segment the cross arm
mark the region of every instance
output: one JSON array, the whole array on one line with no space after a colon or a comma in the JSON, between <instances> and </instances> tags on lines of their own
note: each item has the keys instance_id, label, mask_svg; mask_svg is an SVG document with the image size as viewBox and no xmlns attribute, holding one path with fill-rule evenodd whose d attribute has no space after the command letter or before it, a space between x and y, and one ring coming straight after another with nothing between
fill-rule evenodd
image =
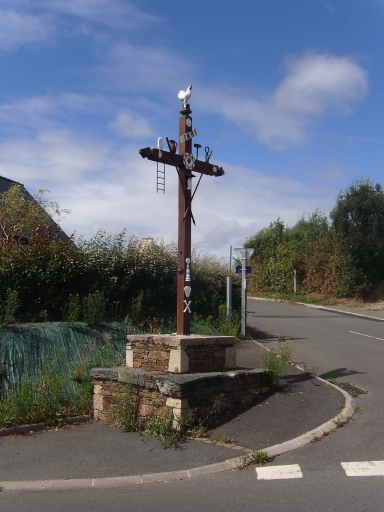
<instances>
[{"instance_id":1,"label":"cross arm","mask_svg":"<svg viewBox=\"0 0 384 512\"><path fill-rule=\"evenodd\" d=\"M171 154L170 152L153 148L148 147L139 150L140 155L144 158L147 158L149 160L154 161L181 168L185 168L183 161L183 156L178 154ZM203 174L217 177L224 175L224 171L222 167L216 166L208 162L208 163L203 161L197 160L195 162L195 166L192 170L192 172L198 172Z\"/></svg>"}]
</instances>

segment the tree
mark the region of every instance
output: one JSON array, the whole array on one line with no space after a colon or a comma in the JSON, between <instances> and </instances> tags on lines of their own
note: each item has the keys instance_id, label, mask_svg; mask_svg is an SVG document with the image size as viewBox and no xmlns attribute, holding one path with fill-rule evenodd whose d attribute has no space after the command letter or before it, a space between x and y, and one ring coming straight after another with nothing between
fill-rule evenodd
<instances>
[{"instance_id":1,"label":"tree","mask_svg":"<svg viewBox=\"0 0 384 512\"><path fill-rule=\"evenodd\" d=\"M384 278L384 194L382 186L378 183L374 185L372 181L360 179L353 182L344 192L340 192L337 198L335 207L330 214L333 229L339 239L344 254L350 257L351 263L354 267L356 277L355 288L356 293L363 292Z\"/></svg>"},{"instance_id":2,"label":"tree","mask_svg":"<svg viewBox=\"0 0 384 512\"><path fill-rule=\"evenodd\" d=\"M52 227L54 223L52 216L59 222L62 212L69 213L69 210L61 209L57 203L53 202L48 203L44 195L45 190L41 190L32 197L20 184L15 184L0 196L0 237L5 238L14 237L18 238L29 237L40 226Z\"/></svg>"}]
</instances>

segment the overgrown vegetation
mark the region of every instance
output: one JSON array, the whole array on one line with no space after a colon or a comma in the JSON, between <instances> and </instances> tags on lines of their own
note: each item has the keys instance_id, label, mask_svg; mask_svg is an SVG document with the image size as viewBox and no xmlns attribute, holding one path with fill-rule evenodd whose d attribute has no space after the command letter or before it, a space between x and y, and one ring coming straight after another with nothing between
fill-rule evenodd
<instances>
[{"instance_id":1,"label":"overgrown vegetation","mask_svg":"<svg viewBox=\"0 0 384 512\"><path fill-rule=\"evenodd\" d=\"M122 354L115 355L110 346L96 347L89 345L78 362L72 368L65 368L62 362L63 354L56 354L52 361L44 361L32 379L24 375L19 383L18 387L15 391L8 390L7 394L0 402L0 428L45 421L55 422L60 415L71 415L92 414L93 383L90 376L90 369L95 364L104 367L121 365L123 359Z\"/></svg>"},{"instance_id":2,"label":"overgrown vegetation","mask_svg":"<svg viewBox=\"0 0 384 512\"><path fill-rule=\"evenodd\" d=\"M257 449L253 448L251 453L243 453L240 457L240 463L237 469L243 469L251 465L255 464L261 466L273 461L274 457L269 455L267 451L261 447Z\"/></svg>"},{"instance_id":3,"label":"overgrown vegetation","mask_svg":"<svg viewBox=\"0 0 384 512\"><path fill-rule=\"evenodd\" d=\"M39 202L35 203L28 199L20 186L16 185L0 196L0 305L6 304L9 293L17 293L17 308L9 316L16 316L17 320L24 322L65 319L72 327L76 321L84 320L93 324L102 319L119 319L129 316L134 324L174 316L176 307L176 289L177 249L175 244L166 245L162 242L143 245L135 235L127 239L125 229L119 235L108 235L101 229L89 240L71 238L65 242L49 224L47 215L42 207L47 206L42 190L36 198ZM195 250L192 257L193 312L206 318L209 314L216 319L219 305L225 303L227 266L215 257ZM240 279L233 274L233 310L239 309L240 293ZM58 205L50 203L50 212L62 213Z\"/></svg>"},{"instance_id":4,"label":"overgrown vegetation","mask_svg":"<svg viewBox=\"0 0 384 512\"><path fill-rule=\"evenodd\" d=\"M330 213L330 220L322 213L317 210L306 217L302 217L293 227L286 227L283 221L279 219L246 240L246 246L255 248L251 261L253 272L249 279L251 292L263 292L289 294L293 291L293 269L296 269L298 290L304 293L313 293L328 297L362 297L384 278L384 193L381 184L374 184L369 180L359 180L354 182L343 192L338 195L335 206Z\"/></svg>"},{"instance_id":5,"label":"overgrown vegetation","mask_svg":"<svg viewBox=\"0 0 384 512\"><path fill-rule=\"evenodd\" d=\"M290 344L286 342L279 344L278 350L270 349L264 356L262 361L261 366L266 372L269 384L272 390L278 386L281 379L285 374L287 370L288 366L292 361L292 354L293 350Z\"/></svg>"}]
</instances>

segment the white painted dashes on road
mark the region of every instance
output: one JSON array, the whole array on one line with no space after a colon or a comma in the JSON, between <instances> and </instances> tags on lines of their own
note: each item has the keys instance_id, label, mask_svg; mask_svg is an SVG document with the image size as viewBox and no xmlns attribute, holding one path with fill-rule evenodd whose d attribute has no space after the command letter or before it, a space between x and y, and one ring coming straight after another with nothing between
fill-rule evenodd
<instances>
[{"instance_id":1,"label":"white painted dashes on road","mask_svg":"<svg viewBox=\"0 0 384 512\"><path fill-rule=\"evenodd\" d=\"M280 465L274 466L258 467L255 469L258 480L282 480L303 478L303 472L301 468L298 464L293 464L291 465ZM359 461L357 462L342 462L340 463L347 477L359 477L384 476L384 461ZM304 478L306 472L304 470Z\"/></svg>"},{"instance_id":2,"label":"white painted dashes on road","mask_svg":"<svg viewBox=\"0 0 384 512\"><path fill-rule=\"evenodd\" d=\"M290 465L272 466L266 467L262 467L256 468L257 478L260 480L268 480L289 479L302 478L303 476L299 465L295 464Z\"/></svg>"},{"instance_id":3,"label":"white painted dashes on road","mask_svg":"<svg viewBox=\"0 0 384 512\"><path fill-rule=\"evenodd\" d=\"M359 462L342 462L341 464L347 476L355 477L372 476L384 476L384 461L363 461Z\"/></svg>"},{"instance_id":4,"label":"white painted dashes on road","mask_svg":"<svg viewBox=\"0 0 384 512\"><path fill-rule=\"evenodd\" d=\"M365 334L352 331L349 331L350 333L362 336L371 338L379 340L384 341L384 339L372 336Z\"/></svg>"}]
</instances>

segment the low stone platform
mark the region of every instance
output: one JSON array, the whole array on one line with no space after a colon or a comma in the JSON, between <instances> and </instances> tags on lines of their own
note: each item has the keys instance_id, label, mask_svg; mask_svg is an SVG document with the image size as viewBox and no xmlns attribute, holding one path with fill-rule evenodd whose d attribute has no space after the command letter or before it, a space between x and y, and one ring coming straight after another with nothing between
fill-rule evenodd
<instances>
[{"instance_id":1,"label":"low stone platform","mask_svg":"<svg viewBox=\"0 0 384 512\"><path fill-rule=\"evenodd\" d=\"M173 335L129 335L126 350L126 366L130 368L179 374L223 371L236 368L236 352L235 347L236 339L231 336Z\"/></svg>"},{"instance_id":2,"label":"low stone platform","mask_svg":"<svg viewBox=\"0 0 384 512\"><path fill-rule=\"evenodd\" d=\"M204 418L208 415L215 417L225 414L235 406L249 404L260 395L270 391L267 376L264 370L260 369L188 374L165 374L137 369L119 367L107 369L97 368L91 370L91 375L94 381L94 415L95 419L108 423L113 421L111 406L116 403L127 382L131 385L134 404L139 424L145 427L146 423L156 417L169 417L187 419L193 410L195 418Z\"/></svg>"}]
</instances>

